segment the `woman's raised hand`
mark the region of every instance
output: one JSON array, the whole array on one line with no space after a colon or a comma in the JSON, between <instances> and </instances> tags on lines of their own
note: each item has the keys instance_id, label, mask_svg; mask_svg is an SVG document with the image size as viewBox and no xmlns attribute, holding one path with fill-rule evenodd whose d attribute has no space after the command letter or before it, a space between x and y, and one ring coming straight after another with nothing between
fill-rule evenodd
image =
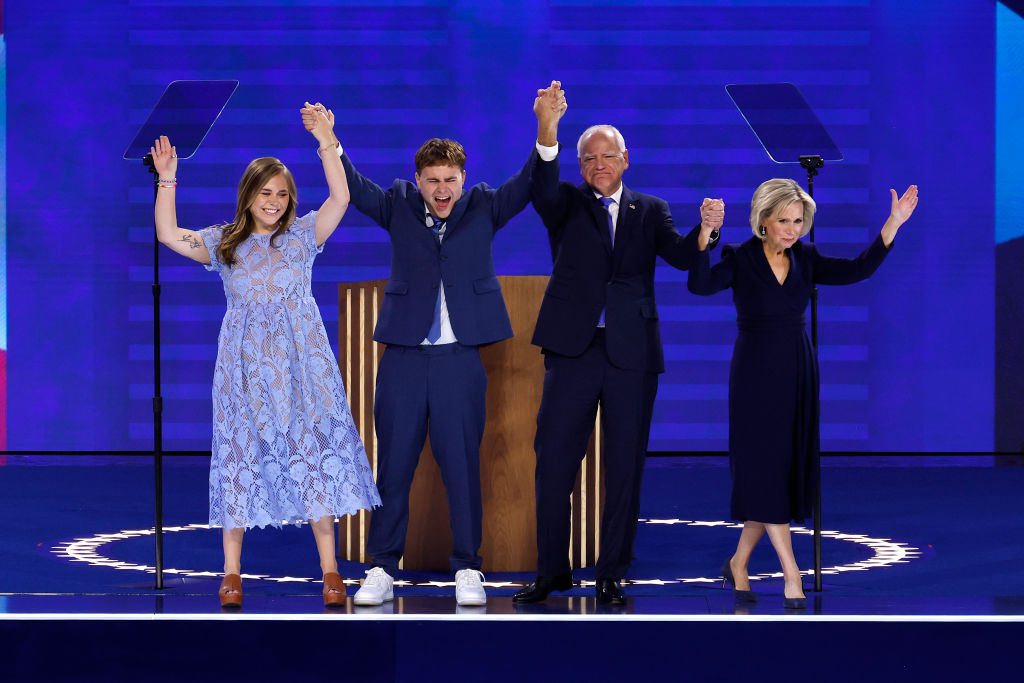
<instances>
[{"instance_id":1,"label":"woman's raised hand","mask_svg":"<svg viewBox=\"0 0 1024 683\"><path fill-rule=\"evenodd\" d=\"M159 179L168 180L176 179L177 157L175 147L171 145L167 136L160 136L151 147L150 153L153 159L153 165L158 174Z\"/></svg>"},{"instance_id":2,"label":"woman's raised hand","mask_svg":"<svg viewBox=\"0 0 1024 683\"><path fill-rule=\"evenodd\" d=\"M890 214L882 228L881 235L886 248L891 245L900 226L912 215L918 203L918 189L916 185L910 185L901 197L897 197L895 189L890 189L891 197L891 209Z\"/></svg>"},{"instance_id":3,"label":"woman's raised hand","mask_svg":"<svg viewBox=\"0 0 1024 683\"><path fill-rule=\"evenodd\" d=\"M304 127L313 134L322 147L337 143L333 131L335 119L334 113L319 102L312 104L305 102L301 112Z\"/></svg>"},{"instance_id":4,"label":"woman's raised hand","mask_svg":"<svg viewBox=\"0 0 1024 683\"><path fill-rule=\"evenodd\" d=\"M897 223L897 227L906 221L913 214L918 202L918 187L915 185L910 185L901 197L897 197L896 191L890 188L891 198L891 218Z\"/></svg>"}]
</instances>

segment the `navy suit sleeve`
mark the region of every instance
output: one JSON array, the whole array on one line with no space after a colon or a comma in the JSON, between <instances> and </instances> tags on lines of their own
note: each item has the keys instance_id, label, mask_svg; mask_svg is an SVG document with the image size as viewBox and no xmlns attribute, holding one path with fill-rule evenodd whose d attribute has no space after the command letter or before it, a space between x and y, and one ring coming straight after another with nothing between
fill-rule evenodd
<instances>
[{"instance_id":1,"label":"navy suit sleeve","mask_svg":"<svg viewBox=\"0 0 1024 683\"><path fill-rule=\"evenodd\" d=\"M531 179L533 171L539 157L535 148L523 168L501 185L495 192L492 208L492 218L495 230L501 228L512 218L523 210L530 201L531 191Z\"/></svg>"},{"instance_id":2,"label":"navy suit sleeve","mask_svg":"<svg viewBox=\"0 0 1024 683\"><path fill-rule=\"evenodd\" d=\"M700 295L710 295L728 288L732 286L735 276L736 264L735 247L726 244L723 248L721 262L710 268L710 248L698 252L689 271L687 285L690 292Z\"/></svg>"},{"instance_id":3,"label":"navy suit sleeve","mask_svg":"<svg viewBox=\"0 0 1024 683\"><path fill-rule=\"evenodd\" d=\"M699 224L695 227L684 237L678 232L673 223L669 209L668 204L662 200L658 200L657 207L662 214L661 223L656 230L656 251L664 260L677 269L684 270L691 268L699 251L698 246L698 241L700 230ZM708 252L713 248L714 244L709 244Z\"/></svg>"},{"instance_id":4,"label":"navy suit sleeve","mask_svg":"<svg viewBox=\"0 0 1024 683\"><path fill-rule=\"evenodd\" d=\"M563 186L559 181L560 164L557 156L553 161L538 160L535 164L532 175L531 184L531 199L534 207L544 223L549 230L564 225L566 213L568 209L567 185Z\"/></svg>"},{"instance_id":5,"label":"navy suit sleeve","mask_svg":"<svg viewBox=\"0 0 1024 683\"><path fill-rule=\"evenodd\" d=\"M391 191L385 192L380 186L361 175L354 167L347 154L343 154L341 158L346 173L351 199L351 204L383 228L389 229L390 225L392 212Z\"/></svg>"},{"instance_id":6,"label":"navy suit sleeve","mask_svg":"<svg viewBox=\"0 0 1024 683\"><path fill-rule=\"evenodd\" d=\"M804 246L810 249L813 260L814 281L822 284L837 285L852 284L868 278L875 272L887 255L891 247L886 247L880 234L860 255L853 259L829 257L820 254L814 245L808 244Z\"/></svg>"}]
</instances>

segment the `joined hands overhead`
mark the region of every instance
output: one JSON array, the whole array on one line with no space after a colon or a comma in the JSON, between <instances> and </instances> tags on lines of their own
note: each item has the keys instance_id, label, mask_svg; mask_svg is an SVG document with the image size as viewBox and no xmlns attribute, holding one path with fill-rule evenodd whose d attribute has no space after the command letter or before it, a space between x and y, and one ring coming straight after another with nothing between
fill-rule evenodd
<instances>
[{"instance_id":1,"label":"joined hands overhead","mask_svg":"<svg viewBox=\"0 0 1024 683\"><path fill-rule=\"evenodd\" d=\"M338 141L333 131L335 120L335 114L319 102L312 104L307 101L301 111L303 125L315 137L322 148L336 145Z\"/></svg>"},{"instance_id":2,"label":"joined hands overhead","mask_svg":"<svg viewBox=\"0 0 1024 683\"><path fill-rule=\"evenodd\" d=\"M557 124L567 109L565 93L561 88L561 82L553 80L548 88L538 89L533 108L538 120L538 143L544 146L553 146L557 144Z\"/></svg>"}]
</instances>

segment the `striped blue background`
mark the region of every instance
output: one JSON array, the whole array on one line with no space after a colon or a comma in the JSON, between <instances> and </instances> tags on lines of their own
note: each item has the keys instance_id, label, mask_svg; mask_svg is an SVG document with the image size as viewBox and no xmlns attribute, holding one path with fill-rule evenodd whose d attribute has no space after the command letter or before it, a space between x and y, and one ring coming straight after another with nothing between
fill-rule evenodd
<instances>
[{"instance_id":1,"label":"striped blue background","mask_svg":"<svg viewBox=\"0 0 1024 683\"><path fill-rule=\"evenodd\" d=\"M118 158L168 82L177 79L238 79L241 84L198 154L179 165L179 222L195 228L231 218L237 178L251 157L279 155L297 176L300 213L320 205L325 191L314 142L298 122L303 100L320 100L335 109L338 134L360 171L382 185L413 174L412 153L429 136L455 137L466 145L468 181L496 185L521 166L535 137L532 96L553 78L562 79L571 106L562 124L563 177L576 181L572 149L579 133L591 123L615 123L625 135L632 163L626 184L666 198L682 231L696 222L702 197L723 197L728 207L724 241L744 241L750 193L766 177L806 178L799 167L774 165L724 93L725 83L793 82L801 89L846 156L817 178L818 242L828 254L854 256L869 242L888 213L888 187L922 186L922 208L902 233L889 261L870 283L821 290L822 445L835 450L990 450L992 442L992 226L993 12L992 3L764 0L627 2L526 1L518 2L318 2L132 0L5 7L10 53L10 448L148 448L150 444L152 188L142 167ZM658 295L668 368L661 381L650 445L653 450L724 450L727 436L726 384L735 324L729 292L703 299L686 293L685 274L659 264ZM166 250L162 254L165 447L202 450L210 444L210 383L223 298L218 277ZM387 277L388 236L353 209L317 261L314 290L333 341L337 282ZM500 274L547 274L550 266L546 235L530 208L497 235L494 252Z\"/></svg>"}]
</instances>

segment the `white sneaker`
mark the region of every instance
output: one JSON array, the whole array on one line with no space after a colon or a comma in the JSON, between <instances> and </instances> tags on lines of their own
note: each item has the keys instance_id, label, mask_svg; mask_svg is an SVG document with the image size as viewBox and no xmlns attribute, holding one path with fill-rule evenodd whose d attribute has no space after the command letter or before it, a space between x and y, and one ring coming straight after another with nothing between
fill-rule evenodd
<instances>
[{"instance_id":1,"label":"white sneaker","mask_svg":"<svg viewBox=\"0 0 1024 683\"><path fill-rule=\"evenodd\" d=\"M479 606L486 605L486 594L482 583L484 576L480 571L472 569L463 569L456 572L455 576L456 582L456 594L457 604L461 606Z\"/></svg>"},{"instance_id":2,"label":"white sneaker","mask_svg":"<svg viewBox=\"0 0 1024 683\"><path fill-rule=\"evenodd\" d=\"M366 576L360 588L353 597L353 604L363 606L375 606L393 600L393 579L382 567L374 567L366 572Z\"/></svg>"}]
</instances>

